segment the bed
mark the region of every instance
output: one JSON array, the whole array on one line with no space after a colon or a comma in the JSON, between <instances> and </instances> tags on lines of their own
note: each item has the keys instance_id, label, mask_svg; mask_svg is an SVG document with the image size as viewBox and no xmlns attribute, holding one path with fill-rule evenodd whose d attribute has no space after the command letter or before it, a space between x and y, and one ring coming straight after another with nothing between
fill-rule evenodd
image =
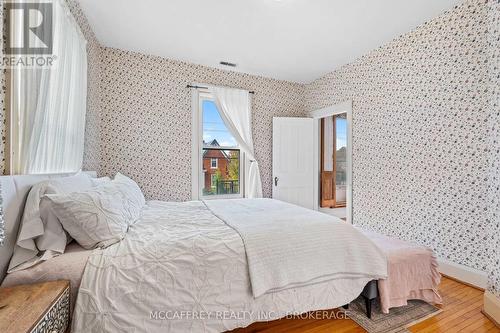
<instances>
[{"instance_id":1,"label":"bed","mask_svg":"<svg viewBox=\"0 0 500 333\"><path fill-rule=\"evenodd\" d=\"M140 220L130 226L124 239L110 246L89 251L70 243L66 253L26 270L9 274L2 285L9 285L53 279L70 279L75 300L72 332L168 331L173 332L219 332L246 326L257 321L267 321L315 310L335 308L347 304L359 295L369 281L387 278L387 264L385 254L361 232L333 217L269 199L253 200L232 200L198 201L179 203L150 201L143 207ZM31 186L46 176L1 177L7 233L6 250L0 254L1 279L10 257L24 201Z\"/></svg>"}]
</instances>

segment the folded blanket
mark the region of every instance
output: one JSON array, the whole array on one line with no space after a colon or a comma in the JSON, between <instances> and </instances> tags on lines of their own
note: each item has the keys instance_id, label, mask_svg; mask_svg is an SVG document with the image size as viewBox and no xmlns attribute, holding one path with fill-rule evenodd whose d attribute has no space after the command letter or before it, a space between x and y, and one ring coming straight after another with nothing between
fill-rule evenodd
<instances>
[{"instance_id":1,"label":"folded blanket","mask_svg":"<svg viewBox=\"0 0 500 333\"><path fill-rule=\"evenodd\" d=\"M290 204L270 199L233 199L231 200L208 200L204 202L211 212L238 232L245 246L253 295L257 298L263 294L335 279L378 279L387 277L387 261L384 253L360 232L350 225L334 217Z\"/></svg>"}]
</instances>

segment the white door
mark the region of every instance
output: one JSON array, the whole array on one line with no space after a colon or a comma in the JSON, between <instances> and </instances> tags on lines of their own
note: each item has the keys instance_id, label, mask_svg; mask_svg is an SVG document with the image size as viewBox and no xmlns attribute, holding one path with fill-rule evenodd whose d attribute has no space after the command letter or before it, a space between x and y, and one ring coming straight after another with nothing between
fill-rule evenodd
<instances>
[{"instance_id":1,"label":"white door","mask_svg":"<svg viewBox=\"0 0 500 333\"><path fill-rule=\"evenodd\" d=\"M273 198L305 207L314 210L314 120L310 118L287 118L275 117L273 120Z\"/></svg>"}]
</instances>

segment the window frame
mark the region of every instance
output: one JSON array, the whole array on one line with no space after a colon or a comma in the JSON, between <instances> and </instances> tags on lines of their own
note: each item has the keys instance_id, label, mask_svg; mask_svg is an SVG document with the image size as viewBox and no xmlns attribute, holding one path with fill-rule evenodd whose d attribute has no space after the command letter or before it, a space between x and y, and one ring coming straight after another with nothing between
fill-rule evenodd
<instances>
[{"instance_id":1,"label":"window frame","mask_svg":"<svg viewBox=\"0 0 500 333\"><path fill-rule=\"evenodd\" d=\"M192 100L193 111L192 118L192 200L230 199L244 198L245 188L245 181L246 177L245 172L245 155L239 146L233 147L220 146L216 149L225 150L239 150L239 164L240 168L239 173L239 193L237 194L203 195L204 180L203 163L203 101L207 100L214 102L215 100L211 93L208 89L201 91L198 89L193 89Z\"/></svg>"},{"instance_id":2,"label":"window frame","mask_svg":"<svg viewBox=\"0 0 500 333\"><path fill-rule=\"evenodd\" d=\"M217 169L218 167L218 159L216 158L211 158L210 164L210 168L213 169ZM214 165L213 161L214 162L215 160L215 167Z\"/></svg>"}]
</instances>

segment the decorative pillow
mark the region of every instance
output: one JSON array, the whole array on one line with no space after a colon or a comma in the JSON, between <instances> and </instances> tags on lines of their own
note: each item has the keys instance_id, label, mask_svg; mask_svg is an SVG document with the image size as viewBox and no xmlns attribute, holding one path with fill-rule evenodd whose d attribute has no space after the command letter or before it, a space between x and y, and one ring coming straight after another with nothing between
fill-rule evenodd
<instances>
[{"instance_id":1,"label":"decorative pillow","mask_svg":"<svg viewBox=\"0 0 500 333\"><path fill-rule=\"evenodd\" d=\"M102 177L100 178L93 178L92 181L95 187L96 186L97 186L110 181L112 180L108 177Z\"/></svg>"},{"instance_id":2,"label":"decorative pillow","mask_svg":"<svg viewBox=\"0 0 500 333\"><path fill-rule=\"evenodd\" d=\"M128 200L128 204L127 206L129 209L128 213L130 218L129 219L132 223L136 222L141 212L143 207L146 203L145 198L140 188L135 181L128 177L118 172L112 182L119 184L123 191L127 194L124 200Z\"/></svg>"},{"instance_id":3,"label":"decorative pillow","mask_svg":"<svg viewBox=\"0 0 500 333\"><path fill-rule=\"evenodd\" d=\"M54 256L64 253L66 245L71 239L63 229L61 224L56 216L50 208L50 204L42 197L46 194L61 194L84 189L88 189L94 186L92 179L88 174L83 173L79 173L73 176L63 177L44 181L33 186L29 193L22 218L14 252L9 265L8 272L25 269L34 265L41 261L46 260Z\"/></svg>"},{"instance_id":4,"label":"decorative pillow","mask_svg":"<svg viewBox=\"0 0 500 333\"><path fill-rule=\"evenodd\" d=\"M52 209L61 222L65 230L85 249L92 249L98 247L106 247L119 241L123 238L128 229L129 225L139 219L145 200L140 189L134 181L122 175L118 174L113 181L106 182L85 191L71 193L63 195L50 195L45 196L52 202Z\"/></svg>"},{"instance_id":5,"label":"decorative pillow","mask_svg":"<svg viewBox=\"0 0 500 333\"><path fill-rule=\"evenodd\" d=\"M83 172L78 172L76 175L67 177L62 177L51 179L48 182L49 190L48 188L48 193L52 194L67 193L84 190L88 189L94 186L94 182L96 179L92 177L88 174Z\"/></svg>"}]
</instances>

